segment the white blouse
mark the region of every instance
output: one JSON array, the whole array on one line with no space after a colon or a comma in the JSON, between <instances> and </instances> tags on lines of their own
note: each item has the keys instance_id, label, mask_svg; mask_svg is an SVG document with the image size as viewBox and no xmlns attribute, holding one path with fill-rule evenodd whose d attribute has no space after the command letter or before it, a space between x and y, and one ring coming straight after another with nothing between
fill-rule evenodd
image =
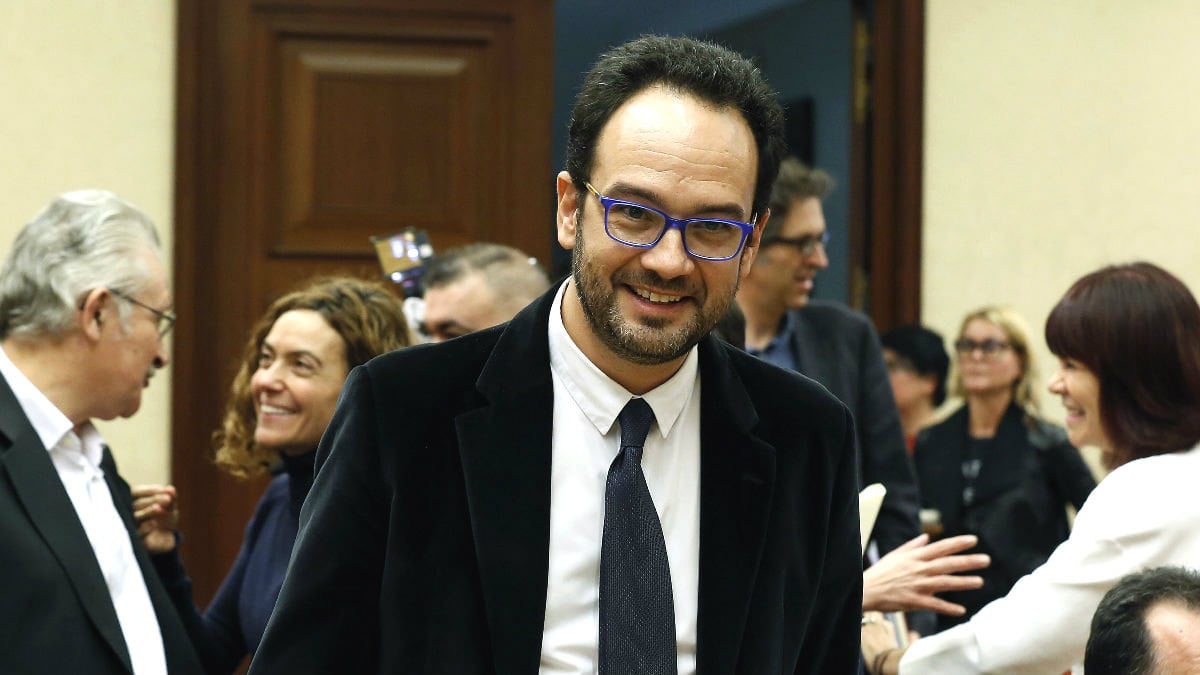
<instances>
[{"instance_id":1,"label":"white blouse","mask_svg":"<svg viewBox=\"0 0 1200 675\"><path fill-rule=\"evenodd\" d=\"M1104 593L1127 574L1164 565L1200 568L1200 501L1195 493L1200 487L1200 446L1189 451L1138 459L1116 469L1099 484L1078 513L1071 536L1057 548L1047 562L1017 582L1008 595L985 606L970 621L936 635L918 640L908 649L900 663L900 675L1002 673L1010 675L1043 675L1071 670L1076 675L1084 673L1082 663L1092 616Z\"/></svg>"}]
</instances>

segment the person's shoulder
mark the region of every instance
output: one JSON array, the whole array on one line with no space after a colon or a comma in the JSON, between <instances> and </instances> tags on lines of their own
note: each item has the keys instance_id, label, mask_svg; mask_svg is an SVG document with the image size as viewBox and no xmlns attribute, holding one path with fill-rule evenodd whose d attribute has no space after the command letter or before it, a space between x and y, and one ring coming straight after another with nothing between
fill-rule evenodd
<instances>
[{"instance_id":1,"label":"person's shoulder","mask_svg":"<svg viewBox=\"0 0 1200 675\"><path fill-rule=\"evenodd\" d=\"M256 540L260 532L267 522L273 519L273 515L286 510L290 500L290 478L286 472L273 477L256 504L254 512L250 520L246 525L245 537L249 540Z\"/></svg>"},{"instance_id":2,"label":"person's shoulder","mask_svg":"<svg viewBox=\"0 0 1200 675\"><path fill-rule=\"evenodd\" d=\"M792 311L801 319L824 325L842 326L848 329L873 329L873 324L867 315L838 302L817 300L811 300L803 307Z\"/></svg>"},{"instance_id":3,"label":"person's shoulder","mask_svg":"<svg viewBox=\"0 0 1200 675\"><path fill-rule=\"evenodd\" d=\"M260 514L274 509L288 502L290 492L290 476L286 473L280 473L272 478L260 498L256 507L256 514Z\"/></svg>"},{"instance_id":4,"label":"person's shoulder","mask_svg":"<svg viewBox=\"0 0 1200 675\"><path fill-rule=\"evenodd\" d=\"M1047 420L1035 417L1031 417L1027 423L1027 434L1030 444L1035 448L1041 451L1060 449L1071 444L1065 429Z\"/></svg>"},{"instance_id":5,"label":"person's shoulder","mask_svg":"<svg viewBox=\"0 0 1200 675\"><path fill-rule=\"evenodd\" d=\"M964 404L935 422L919 430L916 437L916 444L921 445L942 437L959 433L965 428L966 420L968 413L966 405Z\"/></svg>"},{"instance_id":6,"label":"person's shoulder","mask_svg":"<svg viewBox=\"0 0 1200 675\"><path fill-rule=\"evenodd\" d=\"M1112 470L1093 490L1076 516L1072 536L1076 533L1085 538L1122 540L1124 546L1159 545L1184 535L1193 543L1196 519L1200 519L1200 504L1193 496L1196 474L1200 473L1200 448L1181 452L1150 456L1129 462Z\"/></svg>"},{"instance_id":7,"label":"person's shoulder","mask_svg":"<svg viewBox=\"0 0 1200 675\"><path fill-rule=\"evenodd\" d=\"M1112 470L1101 483L1108 484L1110 489L1114 486L1177 483L1193 485L1200 470L1200 446L1185 451L1173 452L1136 459Z\"/></svg>"},{"instance_id":8,"label":"person's shoulder","mask_svg":"<svg viewBox=\"0 0 1200 675\"><path fill-rule=\"evenodd\" d=\"M810 411L815 415L839 415L847 407L824 386L815 380L794 370L779 367L736 348L722 343L721 347L727 351L731 364L759 409L771 410L777 407L794 412L798 409Z\"/></svg>"},{"instance_id":9,"label":"person's shoulder","mask_svg":"<svg viewBox=\"0 0 1200 675\"><path fill-rule=\"evenodd\" d=\"M419 344L410 346L375 357L363 366L376 387L418 389L425 391L442 387L456 386L467 379L474 384L504 329L502 325L475 332L440 343Z\"/></svg>"}]
</instances>

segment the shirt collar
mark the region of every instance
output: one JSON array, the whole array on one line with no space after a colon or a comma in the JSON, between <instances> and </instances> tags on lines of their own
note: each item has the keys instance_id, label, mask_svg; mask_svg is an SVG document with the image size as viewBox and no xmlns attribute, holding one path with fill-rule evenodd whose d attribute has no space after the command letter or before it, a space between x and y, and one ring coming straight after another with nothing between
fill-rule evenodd
<instances>
[{"instance_id":1,"label":"shirt collar","mask_svg":"<svg viewBox=\"0 0 1200 675\"><path fill-rule=\"evenodd\" d=\"M10 387L27 418L47 450L53 448L67 433L72 431L73 424L16 366L0 346L0 371Z\"/></svg>"},{"instance_id":2,"label":"shirt collar","mask_svg":"<svg viewBox=\"0 0 1200 675\"><path fill-rule=\"evenodd\" d=\"M607 435L625 404L635 396L604 373L584 355L567 332L562 319L561 307L563 298L571 278L567 278L558 289L551 308L548 331L551 368L560 377L565 389L601 435ZM663 438L667 438L681 415L694 387L698 371L698 347L693 347L678 370L665 382L642 396L650 406L658 423L657 428Z\"/></svg>"},{"instance_id":3,"label":"shirt collar","mask_svg":"<svg viewBox=\"0 0 1200 675\"><path fill-rule=\"evenodd\" d=\"M28 420L47 451L57 448L68 450L79 450L84 460L94 468L99 468L103 455L104 441L99 432L90 421L83 423L76 434L72 423L16 366L0 346L0 374L4 377ZM75 433L80 443L75 443L67 437Z\"/></svg>"}]
</instances>

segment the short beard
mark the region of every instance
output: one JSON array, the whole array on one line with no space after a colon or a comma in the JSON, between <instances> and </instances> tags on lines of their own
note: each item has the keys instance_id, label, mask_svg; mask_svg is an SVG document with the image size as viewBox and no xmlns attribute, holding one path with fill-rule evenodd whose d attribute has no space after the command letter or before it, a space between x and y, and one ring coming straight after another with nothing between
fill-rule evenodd
<instances>
[{"instance_id":1,"label":"short beard","mask_svg":"<svg viewBox=\"0 0 1200 675\"><path fill-rule=\"evenodd\" d=\"M714 327L727 310L733 295L705 310L702 297L699 309L686 324L671 332L665 332L665 323L658 318L645 318L635 324L625 319L618 306L616 288L606 288L605 281L596 274L595 267L587 263L582 227L577 227L574 248L572 252L572 277L583 312L594 335L612 352L627 361L641 365L660 365L683 357ZM666 291L687 291L684 280L667 280L650 271L645 271L635 279L626 277L625 282L639 282Z\"/></svg>"}]
</instances>

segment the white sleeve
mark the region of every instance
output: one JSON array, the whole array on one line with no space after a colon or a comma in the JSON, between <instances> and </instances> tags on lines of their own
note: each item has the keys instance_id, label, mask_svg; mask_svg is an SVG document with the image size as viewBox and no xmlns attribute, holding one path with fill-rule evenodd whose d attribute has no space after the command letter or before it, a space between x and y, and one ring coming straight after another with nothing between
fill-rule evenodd
<instances>
[{"instance_id":1,"label":"white sleeve","mask_svg":"<svg viewBox=\"0 0 1200 675\"><path fill-rule=\"evenodd\" d=\"M1164 564L1198 565L1200 560L1200 509L1180 478L1182 473L1188 483L1195 482L1196 459L1165 456L1136 461L1115 471L1095 489L1078 514L1072 535L1056 549L1046 563L1021 579L1006 596L986 605L969 622L913 643L900 662L900 675L998 673L1039 675L1062 672L1073 666L1080 672L1092 616L1104 593L1129 573Z\"/></svg>"}]
</instances>

